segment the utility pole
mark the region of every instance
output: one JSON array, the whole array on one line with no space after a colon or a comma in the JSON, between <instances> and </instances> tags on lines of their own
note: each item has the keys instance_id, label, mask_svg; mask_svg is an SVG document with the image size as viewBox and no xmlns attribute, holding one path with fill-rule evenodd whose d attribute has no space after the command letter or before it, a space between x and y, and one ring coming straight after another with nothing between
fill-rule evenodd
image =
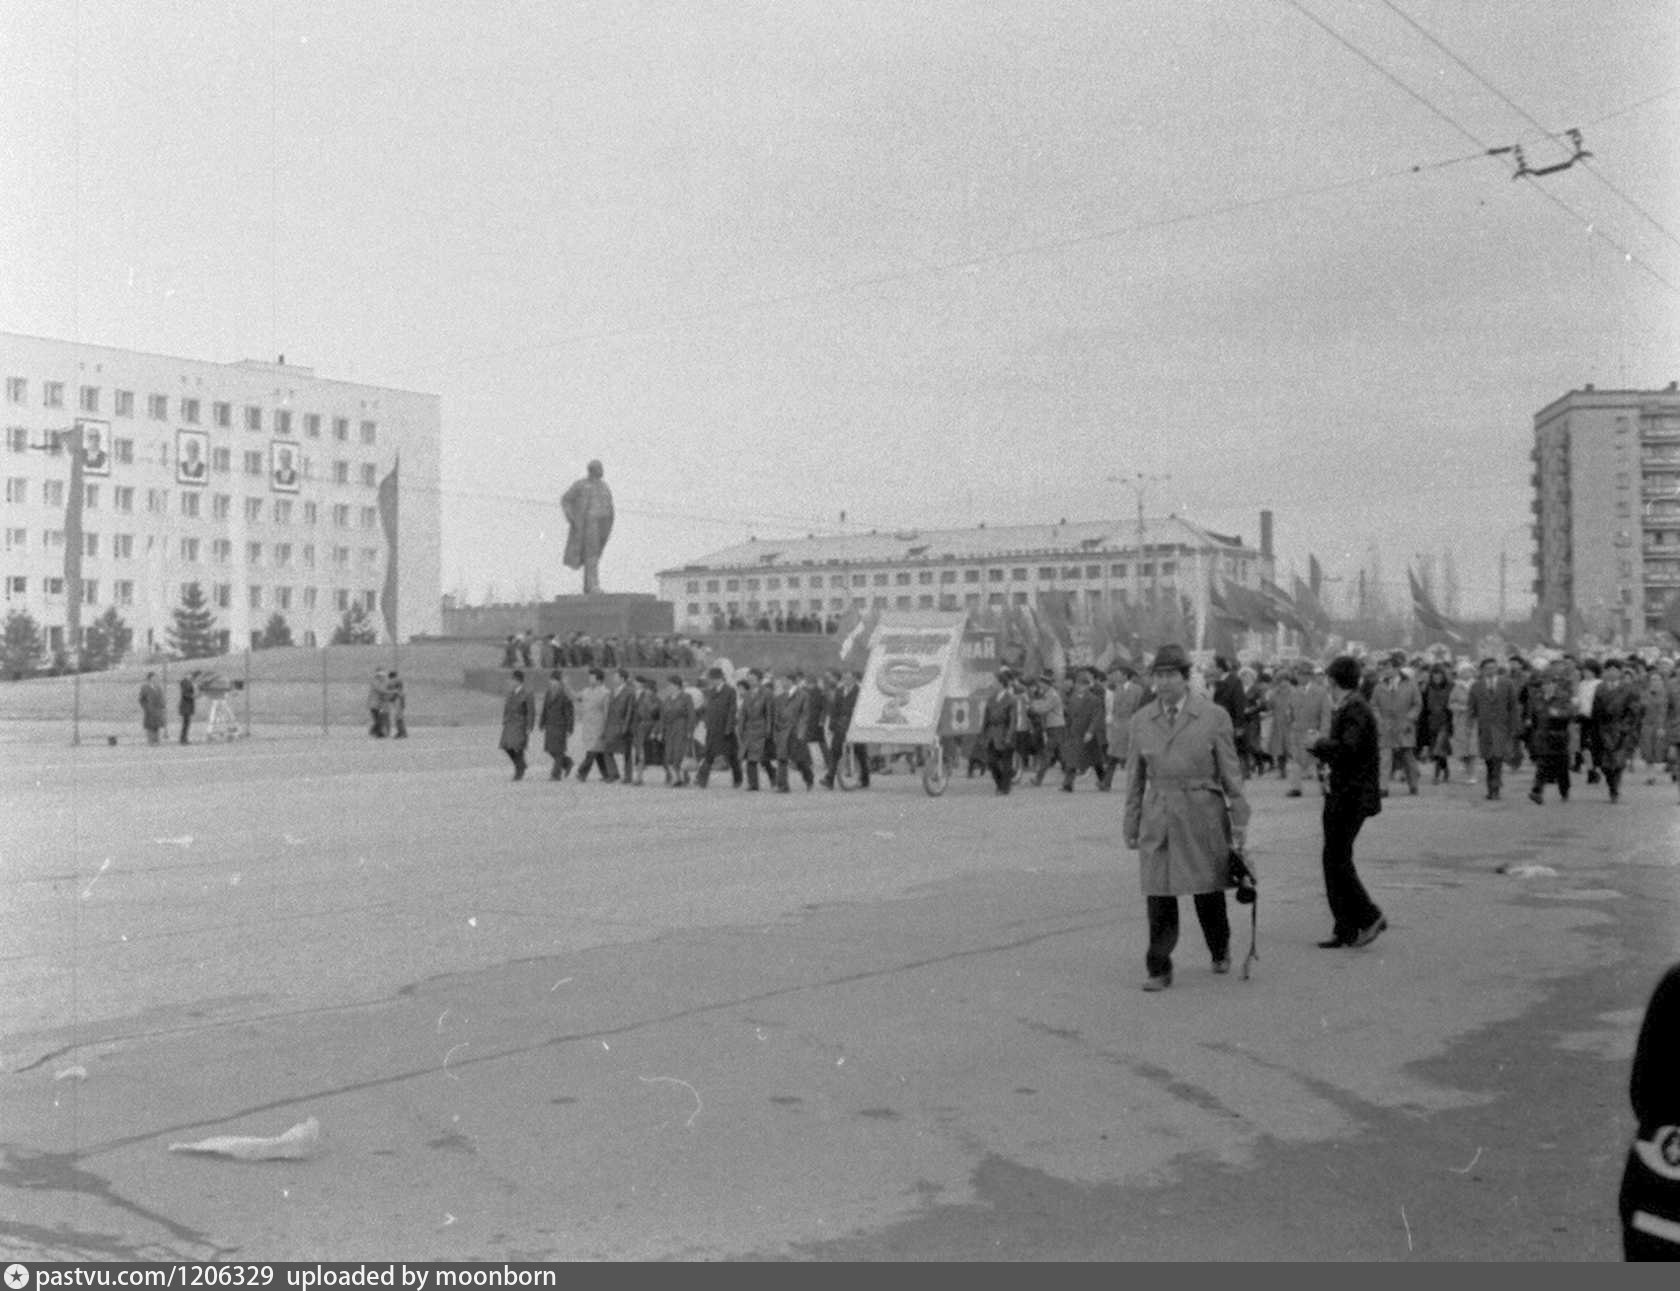
<instances>
[{"instance_id":1,"label":"utility pole","mask_svg":"<svg viewBox=\"0 0 1680 1291\"><path fill-rule=\"evenodd\" d=\"M1497 626L1502 630L1506 620L1507 604L1507 562L1508 558L1506 549L1502 546L1500 555L1498 593L1498 609Z\"/></svg>"},{"instance_id":2,"label":"utility pole","mask_svg":"<svg viewBox=\"0 0 1680 1291\"><path fill-rule=\"evenodd\" d=\"M1142 564L1145 548L1144 498L1147 487L1153 483L1163 483L1171 478L1169 474L1151 474L1139 471L1126 475L1109 475L1106 482L1119 483L1132 490L1136 498L1136 529L1137 541L1133 564L1132 579L1134 593L1133 602L1134 643L1140 659L1142 650L1141 616L1142 604ZM1158 600L1159 584L1159 569L1152 567L1152 585Z\"/></svg>"},{"instance_id":3,"label":"utility pole","mask_svg":"<svg viewBox=\"0 0 1680 1291\"><path fill-rule=\"evenodd\" d=\"M66 602L65 651L73 669L79 671L81 647L82 572L85 549L83 526L85 487L83 422L77 419L70 427L46 429L42 443L30 447L54 455L69 449L70 467L64 526L64 577Z\"/></svg>"}]
</instances>

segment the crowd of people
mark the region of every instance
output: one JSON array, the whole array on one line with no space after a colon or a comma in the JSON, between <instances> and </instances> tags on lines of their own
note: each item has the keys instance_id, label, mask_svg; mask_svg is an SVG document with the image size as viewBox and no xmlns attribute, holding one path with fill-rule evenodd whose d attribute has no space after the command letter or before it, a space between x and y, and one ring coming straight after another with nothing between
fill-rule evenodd
<instances>
[{"instance_id":1,"label":"crowd of people","mask_svg":"<svg viewBox=\"0 0 1680 1291\"><path fill-rule=\"evenodd\" d=\"M405 716L406 697L403 684L396 669L375 669L369 687L366 702L370 718L369 734L374 738L408 738Z\"/></svg>"},{"instance_id":2,"label":"crowd of people","mask_svg":"<svg viewBox=\"0 0 1680 1291\"><path fill-rule=\"evenodd\" d=\"M598 666L605 669L649 667L654 668L692 668L710 663L710 651L701 643L679 635L592 636L581 631L541 637L529 630L508 635L502 648L501 667L545 670Z\"/></svg>"}]
</instances>

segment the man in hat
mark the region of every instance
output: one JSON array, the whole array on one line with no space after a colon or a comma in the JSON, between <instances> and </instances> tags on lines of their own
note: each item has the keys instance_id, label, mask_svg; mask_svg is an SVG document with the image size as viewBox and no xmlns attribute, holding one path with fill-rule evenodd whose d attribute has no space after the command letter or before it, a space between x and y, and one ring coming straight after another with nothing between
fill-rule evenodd
<instances>
[{"instance_id":1,"label":"man in hat","mask_svg":"<svg viewBox=\"0 0 1680 1291\"><path fill-rule=\"evenodd\" d=\"M1380 746L1390 754L1389 776L1391 780L1396 769L1403 770L1410 794L1417 795L1419 777L1413 750L1416 738L1416 726L1422 705L1421 696L1415 683L1403 673L1404 655L1397 651L1379 663L1378 681L1369 702L1376 719ZM1384 786L1380 792L1385 797L1388 791Z\"/></svg>"},{"instance_id":2,"label":"man in hat","mask_svg":"<svg viewBox=\"0 0 1680 1291\"><path fill-rule=\"evenodd\" d=\"M1471 685L1467 699L1466 716L1473 733L1486 770L1486 800L1498 800L1501 794L1504 765L1521 736L1523 723L1521 700L1516 686L1510 678L1501 674L1496 659L1486 657L1481 661L1479 678Z\"/></svg>"},{"instance_id":3,"label":"man in hat","mask_svg":"<svg viewBox=\"0 0 1680 1291\"><path fill-rule=\"evenodd\" d=\"M1133 715L1130 733L1123 831L1126 846L1139 852L1141 886L1146 897L1149 936L1144 991L1160 992L1172 984L1172 952L1179 938L1178 896L1190 894L1217 975L1230 971L1230 930L1224 890L1235 885L1228 864L1231 849L1242 850L1249 816L1229 715L1215 701L1190 692L1190 659L1181 645L1170 643L1159 648L1149 670L1156 699Z\"/></svg>"},{"instance_id":4,"label":"man in hat","mask_svg":"<svg viewBox=\"0 0 1680 1291\"><path fill-rule=\"evenodd\" d=\"M714 762L721 757L725 759L731 771L733 784L737 788L741 787L743 775L736 735L736 693L720 667L712 666L706 674L706 688L700 716L705 729L705 737L696 781L699 788L706 789Z\"/></svg>"},{"instance_id":5,"label":"man in hat","mask_svg":"<svg viewBox=\"0 0 1680 1291\"><path fill-rule=\"evenodd\" d=\"M998 794L1008 794L1014 774L1016 707L1012 670L1004 666L996 673L996 688L986 701L982 719L982 739L988 764Z\"/></svg>"}]
</instances>

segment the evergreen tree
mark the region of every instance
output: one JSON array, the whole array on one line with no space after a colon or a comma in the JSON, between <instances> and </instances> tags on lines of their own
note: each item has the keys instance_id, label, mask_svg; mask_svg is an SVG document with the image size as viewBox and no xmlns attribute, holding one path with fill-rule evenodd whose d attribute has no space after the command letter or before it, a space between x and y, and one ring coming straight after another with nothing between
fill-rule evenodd
<instances>
[{"instance_id":1,"label":"evergreen tree","mask_svg":"<svg viewBox=\"0 0 1680 1291\"><path fill-rule=\"evenodd\" d=\"M360 601L353 601L332 634L331 644L342 645L375 644L378 640L378 629L368 617L367 613Z\"/></svg>"},{"instance_id":2,"label":"evergreen tree","mask_svg":"<svg viewBox=\"0 0 1680 1291\"><path fill-rule=\"evenodd\" d=\"M201 585L195 581L182 586L182 601L173 611L173 622L166 633L172 651L180 658L189 659L210 657L220 653L213 612L208 608Z\"/></svg>"},{"instance_id":3,"label":"evergreen tree","mask_svg":"<svg viewBox=\"0 0 1680 1291\"><path fill-rule=\"evenodd\" d=\"M256 648L263 649L293 645L293 637L289 625L284 617L277 610L270 617L258 638Z\"/></svg>"},{"instance_id":4,"label":"evergreen tree","mask_svg":"<svg viewBox=\"0 0 1680 1291\"><path fill-rule=\"evenodd\" d=\"M42 635L38 624L26 611L12 610L5 619L3 639L0 643L0 665L14 681L32 673L39 664L44 648Z\"/></svg>"},{"instance_id":5,"label":"evergreen tree","mask_svg":"<svg viewBox=\"0 0 1680 1291\"><path fill-rule=\"evenodd\" d=\"M132 638L132 632L113 606L86 628L81 664L85 670L103 670L114 666L128 651Z\"/></svg>"}]
</instances>

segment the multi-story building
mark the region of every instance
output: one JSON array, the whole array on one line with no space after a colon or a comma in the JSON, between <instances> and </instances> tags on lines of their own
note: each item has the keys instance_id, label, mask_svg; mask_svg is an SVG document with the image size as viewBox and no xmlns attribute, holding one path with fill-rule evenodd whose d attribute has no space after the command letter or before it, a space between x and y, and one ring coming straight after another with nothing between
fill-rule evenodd
<instances>
[{"instance_id":1,"label":"multi-story building","mask_svg":"<svg viewBox=\"0 0 1680 1291\"><path fill-rule=\"evenodd\" d=\"M439 480L440 416L438 396L318 378L306 366L251 361L223 364L0 332L0 409L6 430L0 465L5 487L0 565L7 611L26 610L42 627L50 650L70 650L66 628L114 608L132 631L135 650L162 649L186 584L198 583L230 649L244 649L278 612L299 644L324 644L352 604L360 604L386 639L387 573L393 574L396 636L437 632L441 584ZM72 496L72 452L80 428L80 495ZM81 561L66 560L66 536L81 532ZM81 602L74 614L67 603L79 576Z\"/></svg>"},{"instance_id":2,"label":"multi-story building","mask_svg":"<svg viewBox=\"0 0 1680 1291\"><path fill-rule=\"evenodd\" d=\"M1140 532L1135 522L1117 519L1043 525L927 530L769 540L751 539L657 574L659 598L672 603L678 630L706 630L722 620L805 616L833 620L849 609L925 609L985 612L1034 603L1039 592L1071 591L1077 609L1087 615L1180 593L1198 604L1206 578L1216 572L1230 582L1253 587L1274 576L1269 513L1262 513L1262 544L1258 549L1176 517L1148 522Z\"/></svg>"},{"instance_id":3,"label":"multi-story building","mask_svg":"<svg viewBox=\"0 0 1680 1291\"><path fill-rule=\"evenodd\" d=\"M1532 586L1542 610L1551 615L1574 615L1587 631L1607 640L1633 641L1659 629L1665 604L1680 588L1680 389L1672 381L1664 391L1596 390L1591 384L1563 396L1535 414L1532 474L1536 577Z\"/></svg>"}]
</instances>

